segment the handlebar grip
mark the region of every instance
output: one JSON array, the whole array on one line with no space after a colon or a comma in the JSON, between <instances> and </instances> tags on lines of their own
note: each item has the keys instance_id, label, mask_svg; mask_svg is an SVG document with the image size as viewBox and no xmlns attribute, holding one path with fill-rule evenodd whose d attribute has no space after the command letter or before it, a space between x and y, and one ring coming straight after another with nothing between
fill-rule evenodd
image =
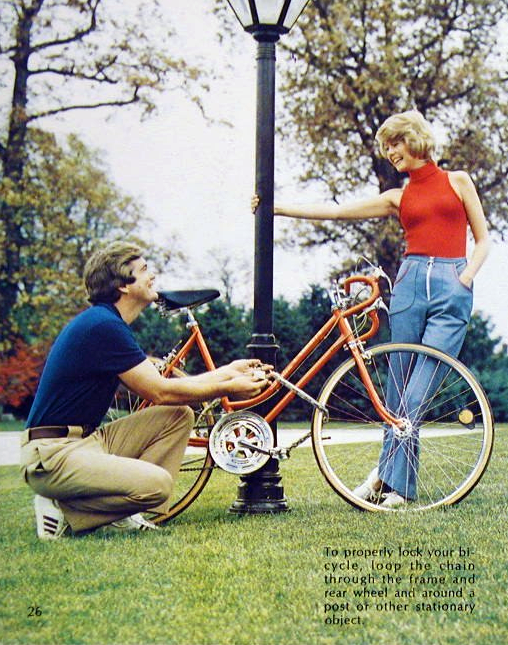
<instances>
[{"instance_id":1,"label":"handlebar grip","mask_svg":"<svg viewBox=\"0 0 508 645\"><path fill-rule=\"evenodd\" d=\"M357 282L360 282L369 285L372 289L372 291L376 293L376 298L379 293L378 278L373 276L359 275L355 275L349 277L344 280L344 289L349 296L351 285Z\"/></svg>"},{"instance_id":2,"label":"handlebar grip","mask_svg":"<svg viewBox=\"0 0 508 645\"><path fill-rule=\"evenodd\" d=\"M343 284L344 289L349 296L350 292L350 288L352 284L359 282L368 285L372 291L369 297L364 301L354 306L347 310L347 315L352 315L372 305L380 296L380 291L377 277L369 275L370 276L362 275L356 275L346 278Z\"/></svg>"}]
</instances>

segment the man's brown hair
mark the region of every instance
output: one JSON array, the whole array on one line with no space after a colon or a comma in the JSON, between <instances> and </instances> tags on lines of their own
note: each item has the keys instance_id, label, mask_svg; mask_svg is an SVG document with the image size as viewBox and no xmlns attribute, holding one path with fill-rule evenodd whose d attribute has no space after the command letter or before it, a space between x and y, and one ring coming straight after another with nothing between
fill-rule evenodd
<instances>
[{"instance_id":1,"label":"man's brown hair","mask_svg":"<svg viewBox=\"0 0 508 645\"><path fill-rule=\"evenodd\" d=\"M141 248L135 244L122 241L115 241L92 254L85 265L84 274L84 280L90 302L95 303L102 302L113 303L117 301L121 295L119 288L132 283L136 280L132 275L132 269L129 264L143 255Z\"/></svg>"}]
</instances>

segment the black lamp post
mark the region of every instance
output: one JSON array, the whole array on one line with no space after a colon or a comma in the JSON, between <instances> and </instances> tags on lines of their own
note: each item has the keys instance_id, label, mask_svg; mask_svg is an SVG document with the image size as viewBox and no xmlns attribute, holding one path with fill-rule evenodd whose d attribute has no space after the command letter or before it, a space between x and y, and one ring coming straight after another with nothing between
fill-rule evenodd
<instances>
[{"instance_id":1,"label":"black lamp post","mask_svg":"<svg viewBox=\"0 0 508 645\"><path fill-rule=\"evenodd\" d=\"M274 366L277 347L273 333L273 230L275 103L275 44L279 37L290 30L307 4L308 0L227 0L245 30L252 34L257 43L257 103L256 126L256 167L255 192L261 197L255 220L254 307L253 333L249 347L253 355ZM288 510L276 460L270 459L263 468L249 475L242 476L238 491L238 497L229 510L234 513L263 513L280 512ZM276 438L277 432L276 421L270 424ZM262 414L264 409L260 406L257 411Z\"/></svg>"}]
</instances>

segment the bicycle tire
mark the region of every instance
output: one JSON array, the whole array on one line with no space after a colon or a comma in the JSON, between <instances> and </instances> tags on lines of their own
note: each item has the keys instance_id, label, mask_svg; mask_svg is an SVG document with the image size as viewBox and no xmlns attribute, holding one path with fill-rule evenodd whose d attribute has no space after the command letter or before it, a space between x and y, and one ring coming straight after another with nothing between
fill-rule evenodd
<instances>
[{"instance_id":1,"label":"bicycle tire","mask_svg":"<svg viewBox=\"0 0 508 645\"><path fill-rule=\"evenodd\" d=\"M369 348L368 370L378 395L386 408L388 377L398 371L400 387L396 392L402 402L411 400L412 410L406 409L408 418L414 417L414 424L408 424L407 436L393 437L393 428L384 427L360 379L354 358L350 358L337 368L324 384L318 399L327 409L329 417L327 422L322 411L316 409L313 416L312 439L314 454L321 472L332 489L353 506L367 511L418 511L456 504L467 496L481 479L490 459L494 438L494 425L489 401L483 389L473 374L459 361L438 350L426 346L401 343L387 343ZM405 504L393 508L383 507L383 494L364 500L352 491L364 481L369 472L378 466L381 447L387 444L389 436L393 438L394 449L405 450L414 459L414 466L407 468L417 480L417 494ZM420 407L415 406L414 391L427 393L418 399Z\"/></svg>"},{"instance_id":2,"label":"bicycle tire","mask_svg":"<svg viewBox=\"0 0 508 645\"><path fill-rule=\"evenodd\" d=\"M203 413L208 404L204 403L194 407L196 422L191 434L174 487L171 498L172 504L169 510L163 514L145 514L154 524L164 524L178 515L189 507L201 493L209 480L215 465L208 449L208 433L215 423L215 417L211 410ZM143 405L152 405L124 388L119 388L108 416L112 421L123 415L134 413ZM186 375L182 370L178 369L179 375Z\"/></svg>"},{"instance_id":3,"label":"bicycle tire","mask_svg":"<svg viewBox=\"0 0 508 645\"><path fill-rule=\"evenodd\" d=\"M169 510L164 514L157 514L149 518L155 524L164 524L174 518L189 507L198 497L201 493L210 479L214 467L214 462L207 447L202 449L202 454L198 457L194 455L187 456L187 451L181 466L178 479L175 484L175 489L172 496L173 502ZM195 472L196 476L191 475L188 479L186 475L187 469L192 469L187 472Z\"/></svg>"}]
</instances>

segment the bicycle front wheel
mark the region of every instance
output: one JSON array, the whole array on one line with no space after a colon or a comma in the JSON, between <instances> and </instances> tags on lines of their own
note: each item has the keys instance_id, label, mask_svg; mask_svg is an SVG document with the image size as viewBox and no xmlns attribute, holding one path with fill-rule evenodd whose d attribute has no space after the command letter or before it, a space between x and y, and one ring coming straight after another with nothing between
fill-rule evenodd
<instances>
[{"instance_id":1,"label":"bicycle front wheel","mask_svg":"<svg viewBox=\"0 0 508 645\"><path fill-rule=\"evenodd\" d=\"M321 471L332 488L352 505L369 511L420 510L458 503L473 489L486 469L492 450L494 433L491 409L484 391L471 372L459 361L438 350L426 346L388 343L371 348L365 360L373 385L383 405L404 422L402 427L385 425L376 410L358 373L355 361L352 357L336 369L324 385L318 401L326 407L329 417L316 409L313 418L312 438L314 453ZM366 499L357 488L374 469L384 482L377 495L371 495ZM405 498L408 503L395 507L383 506L387 491L392 489Z\"/></svg>"}]
</instances>

